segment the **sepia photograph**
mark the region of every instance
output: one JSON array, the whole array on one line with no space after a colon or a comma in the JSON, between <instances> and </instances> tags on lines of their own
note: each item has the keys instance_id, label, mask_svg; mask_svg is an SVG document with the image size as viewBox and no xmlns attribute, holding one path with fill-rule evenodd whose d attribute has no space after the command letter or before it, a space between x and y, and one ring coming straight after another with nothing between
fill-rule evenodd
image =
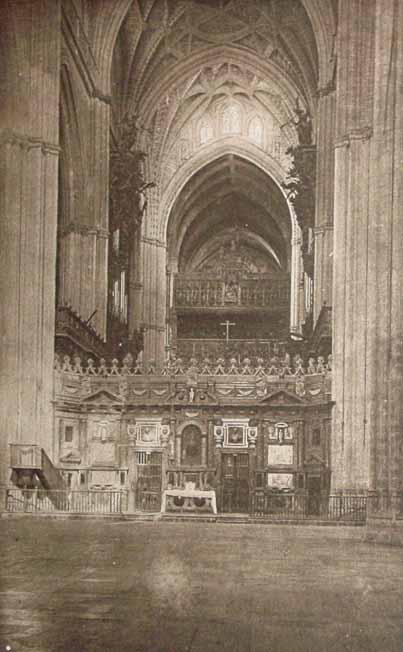
<instances>
[{"instance_id":1,"label":"sepia photograph","mask_svg":"<svg viewBox=\"0 0 403 652\"><path fill-rule=\"evenodd\" d=\"M403 0L0 0L0 652L403 652Z\"/></svg>"}]
</instances>

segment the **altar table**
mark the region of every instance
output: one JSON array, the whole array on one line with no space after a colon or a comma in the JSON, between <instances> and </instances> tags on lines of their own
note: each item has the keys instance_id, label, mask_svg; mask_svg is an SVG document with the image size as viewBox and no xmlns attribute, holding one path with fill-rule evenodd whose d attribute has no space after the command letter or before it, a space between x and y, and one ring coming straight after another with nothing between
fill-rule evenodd
<instances>
[{"instance_id":1,"label":"altar table","mask_svg":"<svg viewBox=\"0 0 403 652\"><path fill-rule=\"evenodd\" d=\"M161 509L162 514L166 512L167 497L180 497L185 499L203 498L209 500L213 513L217 515L216 494L214 490L181 489L168 489L163 492L162 498ZM195 510L198 508L195 504Z\"/></svg>"}]
</instances>

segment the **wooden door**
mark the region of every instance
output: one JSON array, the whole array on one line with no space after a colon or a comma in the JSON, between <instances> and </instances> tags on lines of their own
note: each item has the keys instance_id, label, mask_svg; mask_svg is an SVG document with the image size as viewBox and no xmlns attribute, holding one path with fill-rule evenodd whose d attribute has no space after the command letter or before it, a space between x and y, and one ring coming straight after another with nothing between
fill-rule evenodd
<instances>
[{"instance_id":1,"label":"wooden door","mask_svg":"<svg viewBox=\"0 0 403 652\"><path fill-rule=\"evenodd\" d=\"M307 508L308 515L319 515L320 511L321 491L321 476L308 476L307 480L308 498L308 510Z\"/></svg>"},{"instance_id":2,"label":"wooden door","mask_svg":"<svg viewBox=\"0 0 403 652\"><path fill-rule=\"evenodd\" d=\"M136 508L145 511L160 511L161 505L162 466L162 452L153 452L149 453L137 452L137 475L136 498Z\"/></svg>"},{"instance_id":3,"label":"wooden door","mask_svg":"<svg viewBox=\"0 0 403 652\"><path fill-rule=\"evenodd\" d=\"M242 513L249 513L249 495L250 491L249 466L249 453L222 453L222 494L221 509L223 512Z\"/></svg>"}]
</instances>

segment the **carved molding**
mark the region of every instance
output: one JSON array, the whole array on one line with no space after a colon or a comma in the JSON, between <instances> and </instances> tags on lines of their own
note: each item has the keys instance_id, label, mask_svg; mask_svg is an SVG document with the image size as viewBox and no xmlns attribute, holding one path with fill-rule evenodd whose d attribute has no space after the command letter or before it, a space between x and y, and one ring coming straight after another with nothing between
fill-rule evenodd
<instances>
[{"instance_id":1,"label":"carved molding","mask_svg":"<svg viewBox=\"0 0 403 652\"><path fill-rule=\"evenodd\" d=\"M328 82L325 86L319 87L317 93L320 98L325 97L336 91L336 86L335 82L331 81L332 82Z\"/></svg>"},{"instance_id":2,"label":"carved molding","mask_svg":"<svg viewBox=\"0 0 403 652\"><path fill-rule=\"evenodd\" d=\"M313 232L315 236L319 235L323 235L325 232L332 231L334 230L334 226L332 223L328 223L318 226L314 227Z\"/></svg>"},{"instance_id":3,"label":"carved molding","mask_svg":"<svg viewBox=\"0 0 403 652\"><path fill-rule=\"evenodd\" d=\"M370 140L373 134L373 130L372 126L366 126L361 128L353 129L342 137L340 140L335 141L334 148L350 147L352 141L363 141Z\"/></svg>"},{"instance_id":4,"label":"carved molding","mask_svg":"<svg viewBox=\"0 0 403 652\"><path fill-rule=\"evenodd\" d=\"M152 238L144 236L142 236L140 242L156 246L165 249L167 249L167 244L161 240L157 238Z\"/></svg>"},{"instance_id":5,"label":"carved molding","mask_svg":"<svg viewBox=\"0 0 403 652\"><path fill-rule=\"evenodd\" d=\"M92 92L92 97L97 99L109 105L113 104L112 103L112 99L111 95L104 94L99 88L95 87L94 88Z\"/></svg>"},{"instance_id":6,"label":"carved molding","mask_svg":"<svg viewBox=\"0 0 403 652\"><path fill-rule=\"evenodd\" d=\"M109 239L109 232L105 229L95 227L78 223L79 222L71 222L66 225L60 226L58 230L58 234L62 237L64 237L72 233L81 235L90 236L95 236L102 239Z\"/></svg>"},{"instance_id":7,"label":"carved molding","mask_svg":"<svg viewBox=\"0 0 403 652\"><path fill-rule=\"evenodd\" d=\"M49 142L41 139L28 136L14 131L10 129L0 129L0 144L1 146L9 144L18 146L27 150L35 148L39 148L45 154L58 155L60 151L60 147L54 143Z\"/></svg>"}]
</instances>

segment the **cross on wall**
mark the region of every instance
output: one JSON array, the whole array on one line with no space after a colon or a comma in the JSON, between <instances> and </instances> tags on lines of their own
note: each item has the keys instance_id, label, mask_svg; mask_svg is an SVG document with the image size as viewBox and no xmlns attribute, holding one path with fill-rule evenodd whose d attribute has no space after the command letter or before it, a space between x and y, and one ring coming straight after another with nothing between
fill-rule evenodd
<instances>
[{"instance_id":1,"label":"cross on wall","mask_svg":"<svg viewBox=\"0 0 403 652\"><path fill-rule=\"evenodd\" d=\"M230 322L229 320L225 320L227 321L220 323L220 325L225 326L226 330L226 343L228 343L230 338L229 337L229 331L231 326L235 326L236 325L235 322Z\"/></svg>"}]
</instances>

